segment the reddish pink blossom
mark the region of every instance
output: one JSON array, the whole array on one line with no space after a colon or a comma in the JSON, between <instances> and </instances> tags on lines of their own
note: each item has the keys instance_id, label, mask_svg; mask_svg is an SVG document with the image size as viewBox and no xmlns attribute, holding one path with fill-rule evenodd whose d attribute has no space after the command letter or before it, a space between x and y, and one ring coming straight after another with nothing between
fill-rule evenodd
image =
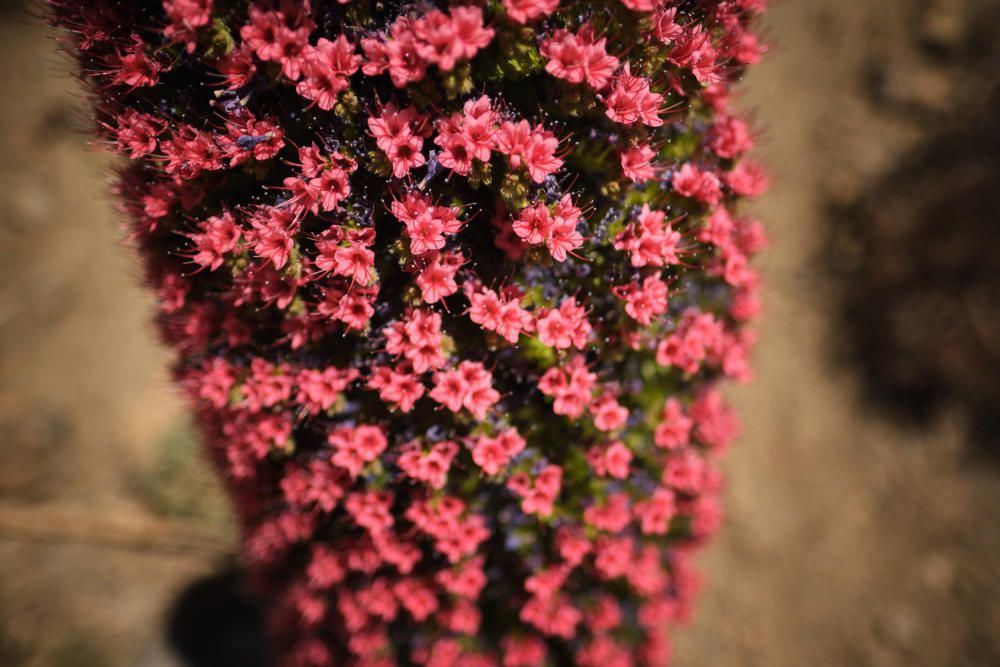
<instances>
[{"instance_id":1,"label":"reddish pink blossom","mask_svg":"<svg viewBox=\"0 0 1000 667\"><path fill-rule=\"evenodd\" d=\"M584 349L591 332L591 326L586 318L586 311L577 303L575 298L563 299L558 308L548 309L536 316L536 326L539 338L543 343L557 349L565 349L573 347Z\"/></svg>"},{"instance_id":2,"label":"reddish pink blossom","mask_svg":"<svg viewBox=\"0 0 1000 667\"><path fill-rule=\"evenodd\" d=\"M629 125L640 122L650 127L659 127L664 123L660 116L663 104L663 95L650 91L650 82L644 77L631 74L630 63L625 63L622 71L616 80L612 91L605 100L607 117L618 123Z\"/></svg>"},{"instance_id":3,"label":"reddish pink blossom","mask_svg":"<svg viewBox=\"0 0 1000 667\"><path fill-rule=\"evenodd\" d=\"M582 211L571 202L570 195L565 194L551 212L545 204L539 202L523 209L512 225L514 233L527 244L539 244L544 243L555 261L565 261L567 255L583 244L583 238L576 229L582 218Z\"/></svg>"},{"instance_id":4,"label":"reddish pink blossom","mask_svg":"<svg viewBox=\"0 0 1000 667\"><path fill-rule=\"evenodd\" d=\"M619 479L626 479L629 474L629 465L633 457L631 450L621 441L615 441L604 448L594 446L588 452L588 460L596 473L602 476L607 475Z\"/></svg>"},{"instance_id":5,"label":"reddish pink blossom","mask_svg":"<svg viewBox=\"0 0 1000 667\"><path fill-rule=\"evenodd\" d=\"M393 368L387 367L376 367L372 372L367 385L370 389L378 390L380 399L388 403L393 404L402 412L406 413L413 409L415 402L425 393L425 387L413 373L402 367Z\"/></svg>"},{"instance_id":6,"label":"reddish pink blossom","mask_svg":"<svg viewBox=\"0 0 1000 667\"><path fill-rule=\"evenodd\" d=\"M614 293L625 302L625 311L632 318L644 326L648 326L653 320L666 312L668 291L666 283L655 276L648 276L641 285L637 282L614 288Z\"/></svg>"},{"instance_id":7,"label":"reddish pink blossom","mask_svg":"<svg viewBox=\"0 0 1000 667\"><path fill-rule=\"evenodd\" d=\"M698 81L703 84L711 84L721 80L720 68L717 62L718 58L718 53L712 43L711 34L703 29L702 24L692 23L689 28L674 40L674 45L668 56L668 60L676 66L689 69Z\"/></svg>"},{"instance_id":8,"label":"reddish pink blossom","mask_svg":"<svg viewBox=\"0 0 1000 667\"><path fill-rule=\"evenodd\" d=\"M608 497L602 505L592 505L585 510L584 515L585 522L599 530L612 533L617 533L623 530L631 521L631 516L628 497L623 493L617 493Z\"/></svg>"},{"instance_id":9,"label":"reddish pink blossom","mask_svg":"<svg viewBox=\"0 0 1000 667\"><path fill-rule=\"evenodd\" d=\"M402 446L397 463L402 470L412 479L425 482L433 489L440 489L444 487L447 478L447 474L452 462L459 451L458 445L451 441L443 441L436 443L425 451L419 441L414 440Z\"/></svg>"},{"instance_id":10,"label":"reddish pink blossom","mask_svg":"<svg viewBox=\"0 0 1000 667\"><path fill-rule=\"evenodd\" d=\"M236 225L235 216L229 211L223 211L221 215L210 217L198 225L200 231L189 235L196 248L196 252L192 258L195 263L214 271L223 265L228 255L235 251L241 237L241 231Z\"/></svg>"},{"instance_id":11,"label":"reddish pink blossom","mask_svg":"<svg viewBox=\"0 0 1000 667\"><path fill-rule=\"evenodd\" d=\"M522 331L526 329L531 323L531 315L520 306L520 299L516 297L501 298L495 291L484 289L480 292L469 293L470 304L469 315L471 320L485 329L496 332L510 343L516 344Z\"/></svg>"},{"instance_id":12,"label":"reddish pink blossom","mask_svg":"<svg viewBox=\"0 0 1000 667\"><path fill-rule=\"evenodd\" d=\"M666 400L661 415L661 420L655 429L654 440L656 446L667 449L677 449L688 444L694 421L684 414L683 408L676 398L671 397Z\"/></svg>"},{"instance_id":13,"label":"reddish pink blossom","mask_svg":"<svg viewBox=\"0 0 1000 667\"><path fill-rule=\"evenodd\" d=\"M632 182L641 183L656 177L661 168L652 164L651 160L657 155L648 144L643 143L629 148L621 154L621 163L623 175Z\"/></svg>"},{"instance_id":14,"label":"reddish pink blossom","mask_svg":"<svg viewBox=\"0 0 1000 667\"><path fill-rule=\"evenodd\" d=\"M395 20L390 28L388 38L365 37L360 42L367 58L362 70L371 77L387 71L396 87L402 88L423 78L429 65L435 65L444 71L453 69L457 61L471 59L481 49L488 45L493 38L494 32L492 28L485 27L481 8L473 6L452 7L450 14L435 9L417 18L401 16Z\"/></svg>"},{"instance_id":15,"label":"reddish pink blossom","mask_svg":"<svg viewBox=\"0 0 1000 667\"><path fill-rule=\"evenodd\" d=\"M512 458L525 449L525 442L516 429L511 428L503 431L495 437L480 436L475 442L472 453L474 462L480 466L487 475L496 475L507 465Z\"/></svg>"},{"instance_id":16,"label":"reddish pink blossom","mask_svg":"<svg viewBox=\"0 0 1000 667\"><path fill-rule=\"evenodd\" d=\"M309 413L314 414L330 409L341 394L360 374L355 368L341 369L334 367L329 367L322 370L303 369L298 372L295 381L298 388L297 401L301 403Z\"/></svg>"},{"instance_id":17,"label":"reddish pink blossom","mask_svg":"<svg viewBox=\"0 0 1000 667\"><path fill-rule=\"evenodd\" d=\"M657 350L657 362L662 365L678 367L688 373L696 373L705 359L719 360L724 331L721 323L709 313L703 313L695 309L688 309L683 315L680 323L675 331L659 343Z\"/></svg>"},{"instance_id":18,"label":"reddish pink blossom","mask_svg":"<svg viewBox=\"0 0 1000 667\"><path fill-rule=\"evenodd\" d=\"M675 40L683 34L684 30L676 21L678 11L676 7L662 8L654 13L653 18L654 33L659 40L665 44L669 44Z\"/></svg>"},{"instance_id":19,"label":"reddish pink blossom","mask_svg":"<svg viewBox=\"0 0 1000 667\"><path fill-rule=\"evenodd\" d=\"M331 459L332 463L345 470L353 478L357 477L366 463L373 461L384 451L387 445L386 437L379 427L371 425L362 425L354 428L348 427L338 427L329 434L328 441L335 448Z\"/></svg>"},{"instance_id":20,"label":"reddish pink blossom","mask_svg":"<svg viewBox=\"0 0 1000 667\"><path fill-rule=\"evenodd\" d=\"M306 99L313 100L319 108L327 111L333 108L340 93L347 88L349 77L357 71L361 62L361 57L355 53L354 47L343 34L332 41L321 37L314 46L306 46L303 51L302 79L296 86L296 91Z\"/></svg>"},{"instance_id":21,"label":"reddish pink blossom","mask_svg":"<svg viewBox=\"0 0 1000 667\"><path fill-rule=\"evenodd\" d=\"M111 59L110 83L129 87L131 89L154 86L159 82L159 75L164 69L163 65L146 53L146 45L136 38L135 42L122 53L117 54Z\"/></svg>"},{"instance_id":22,"label":"reddish pink blossom","mask_svg":"<svg viewBox=\"0 0 1000 667\"><path fill-rule=\"evenodd\" d=\"M479 99L466 101L462 113L456 113L439 121L437 127L439 134L433 141L443 149L437 158L441 165L461 175L469 175L474 159L486 163L490 158L497 129L498 116L492 108L488 97L482 95Z\"/></svg>"},{"instance_id":23,"label":"reddish pink blossom","mask_svg":"<svg viewBox=\"0 0 1000 667\"><path fill-rule=\"evenodd\" d=\"M428 261L420 269L415 282L421 290L423 300L429 304L435 303L456 292L459 288L454 276L465 262L465 258L458 252L451 253L432 253Z\"/></svg>"},{"instance_id":24,"label":"reddish pink blossom","mask_svg":"<svg viewBox=\"0 0 1000 667\"><path fill-rule=\"evenodd\" d=\"M612 393L606 391L591 402L589 409L594 419L594 424L597 429L606 432L618 430L624 425L628 417L628 410L619 404Z\"/></svg>"},{"instance_id":25,"label":"reddish pink blossom","mask_svg":"<svg viewBox=\"0 0 1000 667\"><path fill-rule=\"evenodd\" d=\"M651 12L665 4L666 0L621 0L622 4L633 11L640 12Z\"/></svg>"},{"instance_id":26,"label":"reddish pink blossom","mask_svg":"<svg viewBox=\"0 0 1000 667\"><path fill-rule=\"evenodd\" d=\"M460 209L453 207L445 207L432 204L429 198L416 192L410 192L403 199L393 201L390 208L393 215L405 225L407 233L410 238L410 250L415 256L443 248L445 244L445 236L457 233L464 223L458 219Z\"/></svg>"},{"instance_id":27,"label":"reddish pink blossom","mask_svg":"<svg viewBox=\"0 0 1000 667\"><path fill-rule=\"evenodd\" d=\"M574 33L563 30L558 30L540 44L540 53L549 60L545 70L556 77L577 84L585 81L595 89L600 90L607 86L619 64L619 59L606 53L606 38L596 39L589 25Z\"/></svg>"},{"instance_id":28,"label":"reddish pink blossom","mask_svg":"<svg viewBox=\"0 0 1000 667\"><path fill-rule=\"evenodd\" d=\"M730 171L725 173L723 177L726 184L737 195L749 197L756 197L766 192L770 184L770 180L763 166L756 162L748 159L743 159Z\"/></svg>"},{"instance_id":29,"label":"reddish pink blossom","mask_svg":"<svg viewBox=\"0 0 1000 667\"><path fill-rule=\"evenodd\" d=\"M662 266L679 263L677 250L681 235L672 229L663 211L650 209L648 205L644 204L636 223L628 226L614 239L614 248L630 252L632 265L636 267L650 266Z\"/></svg>"},{"instance_id":30,"label":"reddish pink blossom","mask_svg":"<svg viewBox=\"0 0 1000 667\"><path fill-rule=\"evenodd\" d=\"M545 663L547 652L547 648L545 644L539 637L528 636L509 636L504 639L502 645L503 667L534 667Z\"/></svg>"},{"instance_id":31,"label":"reddish pink blossom","mask_svg":"<svg viewBox=\"0 0 1000 667\"><path fill-rule=\"evenodd\" d=\"M527 169L532 180L537 183L542 183L548 175L558 170L563 164L563 160L556 156L559 142L555 135L547 130L540 124L532 128L526 119L515 123L508 121L502 123L496 138L496 149L507 156L510 167L516 169L523 167Z\"/></svg>"},{"instance_id":32,"label":"reddish pink blossom","mask_svg":"<svg viewBox=\"0 0 1000 667\"><path fill-rule=\"evenodd\" d=\"M515 22L523 24L550 15L557 7L560 0L503 0L504 7L509 18Z\"/></svg>"},{"instance_id":33,"label":"reddish pink blossom","mask_svg":"<svg viewBox=\"0 0 1000 667\"><path fill-rule=\"evenodd\" d=\"M188 52L192 53L196 47L197 35L197 29L208 24L212 13L213 0L163 0L163 6L166 13L171 22L164 30L165 36L172 41L185 43Z\"/></svg>"},{"instance_id":34,"label":"reddish pink blossom","mask_svg":"<svg viewBox=\"0 0 1000 667\"><path fill-rule=\"evenodd\" d=\"M539 390L544 394L555 398L553 409L555 414L568 416L573 419L579 418L591 402L593 389L596 385L596 375L588 370L584 359L580 356L575 356L564 367L552 367L539 379Z\"/></svg>"},{"instance_id":35,"label":"reddish pink blossom","mask_svg":"<svg viewBox=\"0 0 1000 667\"><path fill-rule=\"evenodd\" d=\"M521 507L524 512L530 514L537 514L541 517L549 516L552 512L555 500L561 488L562 480L562 469L556 465L548 465L532 479L521 473L512 477L508 483L509 487L517 493L522 496Z\"/></svg>"},{"instance_id":36,"label":"reddish pink blossom","mask_svg":"<svg viewBox=\"0 0 1000 667\"><path fill-rule=\"evenodd\" d=\"M721 157L733 159L753 148L753 141L749 127L746 122L733 116L724 115L717 120L712 129L710 146L715 153Z\"/></svg>"},{"instance_id":37,"label":"reddish pink blossom","mask_svg":"<svg viewBox=\"0 0 1000 667\"><path fill-rule=\"evenodd\" d=\"M676 513L676 509L673 492L663 487L656 489L648 499L636 503L633 510L639 522L641 531L645 534L662 535L668 532L671 520Z\"/></svg>"},{"instance_id":38,"label":"reddish pink blossom","mask_svg":"<svg viewBox=\"0 0 1000 667\"><path fill-rule=\"evenodd\" d=\"M714 388L710 388L699 395L690 406L690 415L695 424L695 436L703 443L710 447L720 450L724 448L739 435L741 427L738 417L726 404L720 393Z\"/></svg>"},{"instance_id":39,"label":"reddish pink blossom","mask_svg":"<svg viewBox=\"0 0 1000 667\"><path fill-rule=\"evenodd\" d=\"M257 71L256 63L254 62L252 49L245 43L237 47L214 63L215 68L225 77L227 86L230 90L245 87L250 83Z\"/></svg>"},{"instance_id":40,"label":"reddish pink blossom","mask_svg":"<svg viewBox=\"0 0 1000 667\"><path fill-rule=\"evenodd\" d=\"M711 206L715 206L721 201L722 193L718 177L710 171L701 169L691 163L685 163L673 174L672 184L674 191L683 196L691 198Z\"/></svg>"}]
</instances>

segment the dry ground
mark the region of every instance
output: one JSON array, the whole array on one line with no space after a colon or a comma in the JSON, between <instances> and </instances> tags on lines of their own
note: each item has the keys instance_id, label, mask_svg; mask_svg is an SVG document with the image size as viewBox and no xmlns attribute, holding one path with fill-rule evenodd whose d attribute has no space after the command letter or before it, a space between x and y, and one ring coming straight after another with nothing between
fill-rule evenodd
<instances>
[{"instance_id":1,"label":"dry ground","mask_svg":"<svg viewBox=\"0 0 1000 667\"><path fill-rule=\"evenodd\" d=\"M745 417L746 434L729 455L728 525L703 560L706 582L696 621L676 638L678 665L765 665L1000 666L1000 474L995 461L969 450L963 410L949 404L919 427L889 419L860 380L867 377L843 350L856 332L837 307L842 290L866 290L864 273L846 281L829 267L838 221L831 208L864 196L957 106L972 104L981 92L967 63L940 56L959 48L967 36L963 9L990 3L949 1L786 0L773 8L768 23L779 48L749 78L745 100L769 127L760 152L777 176L773 192L758 208L774 240L762 267L769 285L754 385L732 392ZM13 10L0 13L0 118L0 249L0 593L0 665L133 667L156 641L164 611L183 584L218 567L231 541L223 507L194 449L179 402L166 383L166 356L149 329L150 297L137 288L137 271L127 250L120 247L106 185L111 163L74 132L78 99L45 31Z\"/></svg>"}]
</instances>

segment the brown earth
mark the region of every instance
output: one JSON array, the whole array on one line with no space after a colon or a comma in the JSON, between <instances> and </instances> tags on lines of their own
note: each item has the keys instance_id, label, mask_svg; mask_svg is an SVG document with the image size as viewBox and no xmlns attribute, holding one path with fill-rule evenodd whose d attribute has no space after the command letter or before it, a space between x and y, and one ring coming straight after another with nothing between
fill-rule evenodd
<instances>
[{"instance_id":1,"label":"brown earth","mask_svg":"<svg viewBox=\"0 0 1000 667\"><path fill-rule=\"evenodd\" d=\"M748 79L745 100L765 126L760 153L776 174L774 190L757 208L774 241L762 265L768 288L754 383L731 392L745 416L746 433L728 458L728 523L704 558L705 588L694 624L676 635L678 665L1000 666L1000 476L996 428L997 311L996 206L959 206L960 202L996 202L996 137L997 16L986 0L797 0L775 4L767 23L776 50ZM0 76L5 85L0 132L0 389L0 664L47 667L152 665L165 611L184 585L224 564L232 539L222 500L196 451L180 402L166 383L167 356L148 327L152 299L136 286L138 270L120 239L107 189L112 162L84 148L76 88L46 31L22 13L0 9Z\"/></svg>"}]
</instances>

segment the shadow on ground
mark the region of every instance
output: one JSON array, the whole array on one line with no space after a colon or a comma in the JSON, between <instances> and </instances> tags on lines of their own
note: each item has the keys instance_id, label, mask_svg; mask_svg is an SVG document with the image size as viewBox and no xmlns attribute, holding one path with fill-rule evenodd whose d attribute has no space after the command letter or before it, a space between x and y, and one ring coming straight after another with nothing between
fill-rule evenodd
<instances>
[{"instance_id":1,"label":"shadow on ground","mask_svg":"<svg viewBox=\"0 0 1000 667\"><path fill-rule=\"evenodd\" d=\"M929 426L945 409L958 408L968 420L970 441L1000 458L1000 300L1000 186L1000 95L996 67L998 50L992 34L983 34L983 27L998 25L1000 11L995 10L973 24L955 49L925 40L925 56L986 74L987 88L982 88L983 77L969 77L976 89L963 92L978 103L957 112L925 119L927 137L883 176L873 181L855 201L834 207L825 258L838 284L841 351L861 369L868 404L884 408L893 416L920 428ZM875 72L870 81L876 102L883 82Z\"/></svg>"}]
</instances>

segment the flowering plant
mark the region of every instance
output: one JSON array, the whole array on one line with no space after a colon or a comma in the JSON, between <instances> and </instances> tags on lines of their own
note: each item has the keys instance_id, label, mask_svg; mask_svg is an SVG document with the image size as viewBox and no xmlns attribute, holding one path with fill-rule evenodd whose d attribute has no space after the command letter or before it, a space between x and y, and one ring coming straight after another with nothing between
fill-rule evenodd
<instances>
[{"instance_id":1,"label":"flowering plant","mask_svg":"<svg viewBox=\"0 0 1000 667\"><path fill-rule=\"evenodd\" d=\"M697 583L689 557L720 522L718 456L739 431L715 384L724 377L746 381L752 334L743 326L758 313L757 276L747 260L765 244L760 224L741 213L740 199L761 193L767 182L759 165L743 157L753 142L749 125L730 110L729 86L763 51L751 28L764 0L456 0L434 4L354 0L46 0L90 92L99 136L129 160L118 180L119 195L149 283L159 296L158 328L177 354L176 379L191 398L210 452L230 489L242 530L243 560L267 606L282 665L640 665L666 662L668 624L686 618Z\"/></svg>"}]
</instances>

